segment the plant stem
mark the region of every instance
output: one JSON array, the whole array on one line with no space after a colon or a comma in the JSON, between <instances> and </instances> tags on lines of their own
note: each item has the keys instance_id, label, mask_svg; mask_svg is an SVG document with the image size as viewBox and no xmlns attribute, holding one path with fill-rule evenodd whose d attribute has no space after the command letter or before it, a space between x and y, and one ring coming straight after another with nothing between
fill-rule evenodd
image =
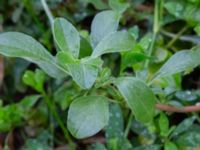
<instances>
[{"instance_id":1,"label":"plant stem","mask_svg":"<svg viewBox=\"0 0 200 150\"><path fill-rule=\"evenodd\" d=\"M158 31L159 32L161 25L162 18L163 8L163 0L155 0L154 15L153 30L153 32L152 41L148 50L147 56L148 55L150 58L151 56L152 55L155 42L157 35ZM147 69L150 61L149 60L148 58L145 62L144 67L146 69Z\"/></svg>"},{"instance_id":2,"label":"plant stem","mask_svg":"<svg viewBox=\"0 0 200 150\"><path fill-rule=\"evenodd\" d=\"M160 110L163 110L169 112L184 113L188 113L193 112L200 111L200 104L198 103L195 105L187 106L180 108L179 108L172 106L164 104L158 104L160 103L156 104L156 108Z\"/></svg>"},{"instance_id":3,"label":"plant stem","mask_svg":"<svg viewBox=\"0 0 200 150\"><path fill-rule=\"evenodd\" d=\"M62 130L66 139L67 139L70 144L72 144L73 143L71 138L64 124L59 116L59 115L55 109L55 108L54 104L53 106L48 95L44 92L43 95L44 98L46 103L47 104L50 111L55 119Z\"/></svg>"},{"instance_id":4,"label":"plant stem","mask_svg":"<svg viewBox=\"0 0 200 150\"><path fill-rule=\"evenodd\" d=\"M153 48L155 43L156 37L158 35L154 34L153 33L152 41L149 48L147 56L148 55L150 58L153 52ZM150 60L148 58L145 62L144 68L148 68Z\"/></svg>"},{"instance_id":5,"label":"plant stem","mask_svg":"<svg viewBox=\"0 0 200 150\"><path fill-rule=\"evenodd\" d=\"M184 26L176 35L172 38L166 46L167 49L171 47L180 37L188 28L188 26Z\"/></svg>"},{"instance_id":6,"label":"plant stem","mask_svg":"<svg viewBox=\"0 0 200 150\"><path fill-rule=\"evenodd\" d=\"M131 125L133 117L132 111L129 116L127 125L124 133L124 136L126 139L130 130Z\"/></svg>"},{"instance_id":7,"label":"plant stem","mask_svg":"<svg viewBox=\"0 0 200 150\"><path fill-rule=\"evenodd\" d=\"M46 14L47 15L51 25L53 24L54 17L53 16L46 2L46 0L41 0L42 5Z\"/></svg>"}]
</instances>

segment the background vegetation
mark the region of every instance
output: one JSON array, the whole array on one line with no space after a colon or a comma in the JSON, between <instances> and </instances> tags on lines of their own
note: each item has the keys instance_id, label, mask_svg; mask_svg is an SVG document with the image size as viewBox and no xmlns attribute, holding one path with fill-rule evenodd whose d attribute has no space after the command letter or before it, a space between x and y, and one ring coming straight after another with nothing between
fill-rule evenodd
<instances>
[{"instance_id":1,"label":"background vegetation","mask_svg":"<svg viewBox=\"0 0 200 150\"><path fill-rule=\"evenodd\" d=\"M57 53L58 46L53 38L51 23L51 15L48 15L48 7L54 18L61 17L66 19L74 25L78 31L81 37L80 44L80 58L88 56L92 53L92 46L90 43L90 34L92 21L96 14L105 10L113 10L121 14L118 30L130 33L134 39L133 43L134 47L129 51L117 53L105 54L101 56L104 68L100 71L94 86L88 90L83 88L68 75L63 79L53 79L45 73L34 64L20 58L0 57L0 149L10 150L16 150L20 149L29 150L50 150L54 149L59 150L69 149L86 150L159 150L163 149L168 150L196 150L200 149L200 119L198 111L200 110L199 103L200 93L199 89L200 83L200 71L198 67L200 63L199 45L200 41L200 0L194 0L108 0L49 0L45 3L49 5L46 9L43 0L0 0L0 32L15 31L24 33L33 37L48 49L53 56ZM79 136L67 131L67 119L69 107L73 100L85 95L101 95L109 97L109 119L108 123L101 131L94 135L83 139L76 138ZM135 76L141 80L147 83L154 95L143 93L144 99L154 99L155 94L157 101L155 113L152 121L142 117L148 114L139 114L139 118L129 108L131 104L126 104L123 97L122 83L110 84L111 79L122 76L131 77ZM134 86L128 88L127 92L138 94L141 90ZM140 112L143 108L137 106L133 103L133 110ZM153 103L145 103L150 113ZM140 85L140 82L129 80L125 80L129 83L134 82ZM100 23L98 29L100 29L105 25ZM89 133L93 130L85 127ZM95 105L101 105L98 100ZM99 62L91 62L95 64L99 65ZM80 123L86 118L81 118ZM102 118L98 115L97 120ZM99 99L93 97L94 101ZM77 119L76 115L72 117ZM117 89L121 90L121 94Z\"/></svg>"}]
</instances>

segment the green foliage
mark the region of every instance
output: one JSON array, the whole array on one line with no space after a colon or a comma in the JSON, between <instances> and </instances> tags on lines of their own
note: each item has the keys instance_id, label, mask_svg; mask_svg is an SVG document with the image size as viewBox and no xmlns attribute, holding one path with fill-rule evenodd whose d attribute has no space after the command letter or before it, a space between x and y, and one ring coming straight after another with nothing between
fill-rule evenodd
<instances>
[{"instance_id":1,"label":"green foliage","mask_svg":"<svg viewBox=\"0 0 200 150\"><path fill-rule=\"evenodd\" d=\"M0 53L3 55L10 57L18 57L23 58L30 61L35 63L40 67L48 74L53 77L57 78L61 78L62 77L65 75L63 71L58 66L54 57L40 44L34 39L31 37L22 33L14 32L8 32L6 33L2 33L0 36Z\"/></svg>"},{"instance_id":2,"label":"green foliage","mask_svg":"<svg viewBox=\"0 0 200 150\"><path fill-rule=\"evenodd\" d=\"M70 52L71 54L74 58L78 58L79 54L80 44L80 37L78 32L74 26L65 19L63 18L57 18L54 20L53 27L53 32L54 38L57 44L62 51Z\"/></svg>"},{"instance_id":3,"label":"green foliage","mask_svg":"<svg viewBox=\"0 0 200 150\"><path fill-rule=\"evenodd\" d=\"M28 70L24 73L23 78L23 82L27 85L31 86L33 88L37 91L41 93L44 92L44 87L43 87L45 80L45 76L44 72L38 69L36 69L35 73L32 71Z\"/></svg>"},{"instance_id":4,"label":"green foliage","mask_svg":"<svg viewBox=\"0 0 200 150\"><path fill-rule=\"evenodd\" d=\"M96 47L99 42L105 37L111 33L112 33L116 31L118 27L120 15L113 11L104 11L102 12L98 13L94 18L92 22L91 28L91 32L90 36L93 47Z\"/></svg>"},{"instance_id":5,"label":"green foliage","mask_svg":"<svg viewBox=\"0 0 200 150\"><path fill-rule=\"evenodd\" d=\"M103 54L107 53L118 52L129 51L133 49L134 43L134 39L131 34L127 33L129 32L118 31L110 34L101 40L97 46L95 48L92 54L92 57L97 57Z\"/></svg>"},{"instance_id":6,"label":"green foliage","mask_svg":"<svg viewBox=\"0 0 200 150\"><path fill-rule=\"evenodd\" d=\"M156 74L155 77L156 78L167 76L177 73L185 71L192 69L200 64L199 57L200 52L199 47L196 47L190 50L186 50L178 52L171 57L170 58L159 70Z\"/></svg>"},{"instance_id":7,"label":"green foliage","mask_svg":"<svg viewBox=\"0 0 200 150\"><path fill-rule=\"evenodd\" d=\"M40 97L39 95L31 95L33 96L28 96L21 100L21 102L14 104L13 104L6 106L0 106L0 132L5 132L10 130L17 126L21 125L23 123L23 119L28 119L30 116L27 115L31 109Z\"/></svg>"},{"instance_id":8,"label":"green foliage","mask_svg":"<svg viewBox=\"0 0 200 150\"><path fill-rule=\"evenodd\" d=\"M109 116L108 104L108 100L106 97L98 96L88 96L84 97L81 97L73 101L69 108L67 125L69 130L73 136L74 136L77 138L83 138L91 136L95 134L108 124Z\"/></svg>"},{"instance_id":9,"label":"green foliage","mask_svg":"<svg viewBox=\"0 0 200 150\"><path fill-rule=\"evenodd\" d=\"M198 148L200 141L199 133L200 129L198 113L194 112L183 115L156 110L159 103L166 106L169 111L175 111L171 106L181 108L190 105L194 106L188 108L198 107L199 91L199 59L200 55L198 43L200 43L199 37L194 34L199 35L199 0L156 0L153 4L151 1L139 0L130 1L124 0L83 0L73 1L64 6L62 0L49 1L47 6L45 0L39 1L1 0L0 5L0 30L4 29L0 36L0 54L7 56L4 60L0 59L0 84L4 75L4 80L0 86L1 90L0 115L0 132L14 134L13 138L22 137L19 141L24 141L23 149L60 149L61 144L65 149L80 150L78 149L97 150L173 150ZM42 6L51 19L48 25ZM8 149L9 134L6 138L4 147ZM54 16L64 16L61 18L54 18ZM88 26L91 22L91 33ZM11 30L20 32L5 32ZM36 37L38 42L30 36ZM25 35L20 31L31 35ZM2 68L4 62L4 70Z\"/></svg>"},{"instance_id":10,"label":"green foliage","mask_svg":"<svg viewBox=\"0 0 200 150\"><path fill-rule=\"evenodd\" d=\"M144 123L148 123L151 122L154 116L155 112L155 107L156 99L153 93L149 87L143 82L140 80L136 78L126 77L122 77L117 79L116 79L115 83L121 93L125 99L127 103L133 112L134 116L135 114L136 119Z\"/></svg>"}]
</instances>

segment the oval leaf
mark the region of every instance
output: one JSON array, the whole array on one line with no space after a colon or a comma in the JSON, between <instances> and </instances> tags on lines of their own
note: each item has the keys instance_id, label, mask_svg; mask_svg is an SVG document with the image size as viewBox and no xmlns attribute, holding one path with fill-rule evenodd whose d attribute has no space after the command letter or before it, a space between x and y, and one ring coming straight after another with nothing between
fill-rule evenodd
<instances>
[{"instance_id":1,"label":"oval leaf","mask_svg":"<svg viewBox=\"0 0 200 150\"><path fill-rule=\"evenodd\" d=\"M70 132L73 136L80 139L81 138L85 138L93 135L100 131L103 128L108 124L109 116L109 114L108 101L106 97L98 96L87 96L85 97L81 97L73 101L70 106L68 114L68 118L67 125Z\"/></svg>"},{"instance_id":2,"label":"oval leaf","mask_svg":"<svg viewBox=\"0 0 200 150\"><path fill-rule=\"evenodd\" d=\"M57 44L62 51L66 51L71 53L74 58L78 58L79 54L80 44L80 38L79 33L73 25L65 19L63 18L57 18L54 20L53 27L53 32L54 38Z\"/></svg>"},{"instance_id":3,"label":"oval leaf","mask_svg":"<svg viewBox=\"0 0 200 150\"><path fill-rule=\"evenodd\" d=\"M149 87L144 83L140 80L136 78L126 77L122 77L117 79L116 80L114 84L118 87L118 88L121 94L122 94L126 101L129 106L133 112L137 120L143 123L147 123L151 122L154 116L155 107L156 99L153 93Z\"/></svg>"},{"instance_id":4,"label":"oval leaf","mask_svg":"<svg viewBox=\"0 0 200 150\"><path fill-rule=\"evenodd\" d=\"M107 53L118 52L129 51L133 49L134 45L134 38L131 34L127 32L120 31L118 32L117 32L110 34L107 36L97 45L92 54L92 57L97 57L103 54Z\"/></svg>"},{"instance_id":5,"label":"oval leaf","mask_svg":"<svg viewBox=\"0 0 200 150\"><path fill-rule=\"evenodd\" d=\"M92 59L84 58L83 60L82 58L80 62L68 64L67 67L73 79L80 87L84 89L88 89L91 88L95 81L98 75L98 66L99 68L102 64L102 60L99 58Z\"/></svg>"},{"instance_id":6,"label":"oval leaf","mask_svg":"<svg viewBox=\"0 0 200 150\"><path fill-rule=\"evenodd\" d=\"M16 32L6 32L8 33L4 33L0 34L0 54L10 57L18 57L23 58L36 64L41 68L48 74L53 77L58 78L64 77L65 76L67 72L57 65L54 57L39 43L36 40L29 36L25 34Z\"/></svg>"},{"instance_id":7,"label":"oval leaf","mask_svg":"<svg viewBox=\"0 0 200 150\"><path fill-rule=\"evenodd\" d=\"M159 70L156 74L154 78L154 79L156 78L163 77L174 74L189 70L189 69L193 69L193 68L198 66L200 63L199 56L200 58L200 48L198 47L196 47L191 50L186 50L180 51L174 54Z\"/></svg>"},{"instance_id":8,"label":"oval leaf","mask_svg":"<svg viewBox=\"0 0 200 150\"><path fill-rule=\"evenodd\" d=\"M118 27L120 16L116 12L109 10L110 11L105 11L98 13L95 17L92 22L91 29L91 34L90 36L93 47L94 49L98 43L107 35L111 33L116 31Z\"/></svg>"},{"instance_id":9,"label":"oval leaf","mask_svg":"<svg viewBox=\"0 0 200 150\"><path fill-rule=\"evenodd\" d=\"M129 7L129 3L119 0L109 0L109 6L114 10L120 13L122 13Z\"/></svg>"}]
</instances>

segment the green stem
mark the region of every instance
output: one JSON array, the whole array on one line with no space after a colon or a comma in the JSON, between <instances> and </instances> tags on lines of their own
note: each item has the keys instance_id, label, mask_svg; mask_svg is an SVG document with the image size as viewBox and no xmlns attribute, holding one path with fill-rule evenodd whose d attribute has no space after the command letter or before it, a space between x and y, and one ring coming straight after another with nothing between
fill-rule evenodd
<instances>
[{"instance_id":1,"label":"green stem","mask_svg":"<svg viewBox=\"0 0 200 150\"><path fill-rule=\"evenodd\" d=\"M132 111L129 116L127 125L124 133L124 137L127 138L129 133L132 121L133 118Z\"/></svg>"},{"instance_id":2,"label":"green stem","mask_svg":"<svg viewBox=\"0 0 200 150\"><path fill-rule=\"evenodd\" d=\"M176 35L172 38L166 46L167 49L171 47L180 37L188 28L188 26L184 26Z\"/></svg>"},{"instance_id":3,"label":"green stem","mask_svg":"<svg viewBox=\"0 0 200 150\"><path fill-rule=\"evenodd\" d=\"M147 56L148 55L150 58L151 56L152 55L155 42L157 34L153 34L152 41L149 48ZM147 68L149 65L150 60L148 58L145 63L144 68Z\"/></svg>"},{"instance_id":4,"label":"green stem","mask_svg":"<svg viewBox=\"0 0 200 150\"><path fill-rule=\"evenodd\" d=\"M71 138L64 124L59 116L59 115L55 109L55 108L54 104L53 106L48 95L44 92L43 95L44 98L46 103L47 104L50 111L60 127L63 132L65 137L68 141L71 145L73 143Z\"/></svg>"},{"instance_id":5,"label":"green stem","mask_svg":"<svg viewBox=\"0 0 200 150\"><path fill-rule=\"evenodd\" d=\"M41 2L46 14L47 15L51 25L53 24L54 17L53 16L46 2L46 0L41 0Z\"/></svg>"},{"instance_id":6,"label":"green stem","mask_svg":"<svg viewBox=\"0 0 200 150\"><path fill-rule=\"evenodd\" d=\"M155 0L154 15L153 30L153 32L152 41L148 50L148 54L147 54L150 58L153 52L154 45L156 40L157 34L159 32L161 25L163 10L163 0ZM148 58L145 62L144 67L146 69L148 68L150 60L149 62L149 60Z\"/></svg>"}]
</instances>

